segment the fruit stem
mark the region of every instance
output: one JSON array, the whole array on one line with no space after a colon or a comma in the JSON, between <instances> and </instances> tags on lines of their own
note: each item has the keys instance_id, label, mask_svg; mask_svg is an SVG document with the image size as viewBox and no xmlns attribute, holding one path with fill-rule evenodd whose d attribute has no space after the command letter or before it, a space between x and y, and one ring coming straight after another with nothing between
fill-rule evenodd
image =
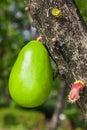
<instances>
[{"instance_id":1,"label":"fruit stem","mask_svg":"<svg viewBox=\"0 0 87 130\"><path fill-rule=\"evenodd\" d=\"M41 35L36 38L37 41L41 41L42 40L42 36Z\"/></svg>"}]
</instances>

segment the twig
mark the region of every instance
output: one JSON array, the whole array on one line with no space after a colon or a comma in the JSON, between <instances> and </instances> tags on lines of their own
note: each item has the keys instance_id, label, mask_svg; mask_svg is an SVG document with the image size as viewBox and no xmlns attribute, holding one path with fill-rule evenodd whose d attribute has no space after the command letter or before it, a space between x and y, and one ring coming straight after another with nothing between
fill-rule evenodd
<instances>
[{"instance_id":1,"label":"twig","mask_svg":"<svg viewBox=\"0 0 87 130\"><path fill-rule=\"evenodd\" d=\"M29 0L24 0L24 1L27 7L28 4L29 6Z\"/></svg>"},{"instance_id":2,"label":"twig","mask_svg":"<svg viewBox=\"0 0 87 130\"><path fill-rule=\"evenodd\" d=\"M62 110L64 101L64 97L65 87L65 83L64 80L61 84L60 89L58 93L57 103L53 114L52 118L51 122L52 121L51 125L50 130L56 130L58 127L60 123L60 121L59 116Z\"/></svg>"}]
</instances>

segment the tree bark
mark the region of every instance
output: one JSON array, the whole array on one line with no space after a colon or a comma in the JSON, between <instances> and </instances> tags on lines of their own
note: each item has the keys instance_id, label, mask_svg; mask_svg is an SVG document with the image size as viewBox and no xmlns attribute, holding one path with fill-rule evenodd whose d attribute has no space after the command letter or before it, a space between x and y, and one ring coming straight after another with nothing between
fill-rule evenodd
<instances>
[{"instance_id":1,"label":"tree bark","mask_svg":"<svg viewBox=\"0 0 87 130\"><path fill-rule=\"evenodd\" d=\"M84 117L84 118L87 122L87 28L81 17L75 4L74 0L25 0L27 5L30 9L30 13L33 19L33 23L34 25L38 30L42 36L42 41L47 48L52 58L56 63L58 67L60 75L65 79L68 86L69 86L77 80L81 79L84 80L85 84L85 86L83 92L81 93L81 97L78 103L81 107L83 111ZM52 10L52 8L57 8L61 10L62 14L62 16L60 17L53 16L51 12ZM51 38L55 38L59 41L57 42L53 43Z\"/></svg>"}]
</instances>

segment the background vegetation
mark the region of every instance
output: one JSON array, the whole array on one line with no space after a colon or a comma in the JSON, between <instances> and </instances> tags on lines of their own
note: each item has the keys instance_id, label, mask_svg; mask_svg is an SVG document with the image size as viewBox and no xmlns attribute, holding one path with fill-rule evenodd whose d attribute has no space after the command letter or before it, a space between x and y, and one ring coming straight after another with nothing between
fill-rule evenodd
<instances>
[{"instance_id":1,"label":"background vegetation","mask_svg":"<svg viewBox=\"0 0 87 130\"><path fill-rule=\"evenodd\" d=\"M30 24L30 20L31 20L28 15L25 11L25 6L23 1L17 0L12 1L12 0L4 0L0 2L0 128L7 130L48 130L49 123L53 112L55 108L56 101L59 87L58 85L59 81L58 76L55 80L53 84L53 89L49 97L45 103L41 106L37 108L33 109L28 109L24 110L23 108L20 108L10 99L8 89L8 84L9 74L17 56L22 47L35 36L37 32L35 28L31 28ZM65 100L64 107L62 112L60 115L61 124L59 129L57 130L79 130L86 129L86 124L83 124L82 119L82 114L80 110L75 103L74 105L68 103L67 95L68 91L68 88L67 88L64 100ZM77 5L84 20L87 24L87 0L76 0ZM55 70L56 68L55 64L54 63L53 66Z\"/></svg>"}]
</instances>

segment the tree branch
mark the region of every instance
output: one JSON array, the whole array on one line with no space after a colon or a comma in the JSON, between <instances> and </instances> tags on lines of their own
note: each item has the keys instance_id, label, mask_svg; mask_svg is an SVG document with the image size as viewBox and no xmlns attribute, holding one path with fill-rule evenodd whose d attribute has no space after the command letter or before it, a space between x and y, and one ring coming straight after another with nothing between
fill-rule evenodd
<instances>
[{"instance_id":1,"label":"tree branch","mask_svg":"<svg viewBox=\"0 0 87 130\"><path fill-rule=\"evenodd\" d=\"M52 117L51 121L52 121L50 128L50 130L56 130L60 124L60 120L59 117L61 113L63 106L64 102L64 98L65 86L66 86L64 81L62 82L61 83L60 90L58 92L58 96L56 105L55 110Z\"/></svg>"},{"instance_id":2,"label":"tree branch","mask_svg":"<svg viewBox=\"0 0 87 130\"><path fill-rule=\"evenodd\" d=\"M85 25L81 20L77 12L77 9L74 2L71 0L29 0L29 2L26 0L26 6L30 4L30 12L33 18L33 23L41 34L43 38L42 41L45 44L49 51L52 57L56 63L58 67L60 75L64 77L68 86L72 86L70 85L77 80L82 79L84 80L85 84L86 87L87 85L87 29ZM79 101L80 106L82 106L82 110L84 111L84 118L86 118L87 119L85 116L87 115L87 94L84 90L81 95L81 99ZM62 16L61 17L57 17L53 16L51 12L53 8L57 8L61 10L62 14ZM59 41L57 42L53 43L51 38L55 38Z\"/></svg>"}]
</instances>

